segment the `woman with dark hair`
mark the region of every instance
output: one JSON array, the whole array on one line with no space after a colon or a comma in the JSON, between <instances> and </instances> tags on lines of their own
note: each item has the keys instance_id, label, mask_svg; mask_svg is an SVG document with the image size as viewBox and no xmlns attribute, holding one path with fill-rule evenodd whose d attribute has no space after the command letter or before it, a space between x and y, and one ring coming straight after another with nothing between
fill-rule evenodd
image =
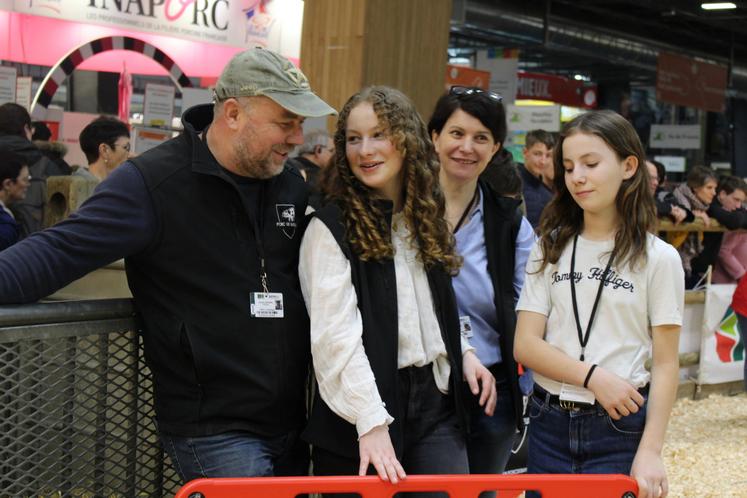
<instances>
[{"instance_id":1,"label":"woman with dark hair","mask_svg":"<svg viewBox=\"0 0 747 498\"><path fill-rule=\"evenodd\" d=\"M75 171L74 175L83 177L87 179L99 182L107 178L112 171L130 157L131 146L130 141L130 132L126 124L118 119L106 116L100 116L87 125L81 132L79 138L80 146L86 157L89 165L80 167Z\"/></svg>"},{"instance_id":2,"label":"woman with dark hair","mask_svg":"<svg viewBox=\"0 0 747 498\"><path fill-rule=\"evenodd\" d=\"M23 157L7 150L0 150L0 252L17 242L20 236L20 228L13 214L8 207L15 202L23 200L30 185L29 169Z\"/></svg>"},{"instance_id":3,"label":"woman with dark hair","mask_svg":"<svg viewBox=\"0 0 747 498\"><path fill-rule=\"evenodd\" d=\"M666 497L668 484L661 451L678 383L678 342L684 304L684 275L677 251L650 232L655 227L655 207L649 187L642 144L630 123L613 111L590 111L565 124L554 156L555 196L546 209L540 227L540 239L531 254L519 304L515 348L515 358L534 370L535 387L529 402L528 473L576 473L629 474L639 482L639 498ZM645 365L652 358L650 373Z\"/></svg>"},{"instance_id":4,"label":"woman with dark hair","mask_svg":"<svg viewBox=\"0 0 747 498\"><path fill-rule=\"evenodd\" d=\"M518 379L518 368L513 356L515 320L515 305L524 281L525 265L534 240L534 233L531 225L519 210L520 200L500 194L494 184L481 177L491 160L500 151L507 132L505 112L499 95L473 87L454 87L438 100L428 125L441 165L439 179L446 201L446 220L456 239L458 253L465 259L462 269L452 280L457 299L462 337L475 347L480 362L487 367L496 379L497 401L495 412L489 412L475 402L470 404L470 432L468 443L470 472L475 474L502 473L510 456L514 434L522 422L521 416L523 405Z\"/></svg>"},{"instance_id":5,"label":"woman with dark hair","mask_svg":"<svg viewBox=\"0 0 747 498\"><path fill-rule=\"evenodd\" d=\"M464 435L467 428L465 409L469 391L463 392L463 375L488 411L495 402L494 380L466 342L460 340L458 316L450 279L462 263L444 217L444 199L438 184L438 160L424 125L411 101L396 89L370 86L351 97L340 112L334 140L336 149L331 176L325 184L328 204L314 214L303 237L299 266L300 283L311 321L311 346L318 391L304 436L313 446L314 472L319 475L366 474L370 464L382 479L396 482L409 474L457 474L468 472Z\"/></svg>"}]
</instances>

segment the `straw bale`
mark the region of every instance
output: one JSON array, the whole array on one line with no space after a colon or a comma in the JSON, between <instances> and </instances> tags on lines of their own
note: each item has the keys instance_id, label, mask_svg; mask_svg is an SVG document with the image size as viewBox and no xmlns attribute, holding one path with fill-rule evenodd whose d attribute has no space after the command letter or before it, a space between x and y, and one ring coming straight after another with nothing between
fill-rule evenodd
<instances>
[{"instance_id":1,"label":"straw bale","mask_svg":"<svg viewBox=\"0 0 747 498\"><path fill-rule=\"evenodd\" d=\"M702 400L680 399L674 405L663 453L670 485L670 498L747 498L747 394L743 393L735 396L712 395Z\"/></svg>"}]
</instances>

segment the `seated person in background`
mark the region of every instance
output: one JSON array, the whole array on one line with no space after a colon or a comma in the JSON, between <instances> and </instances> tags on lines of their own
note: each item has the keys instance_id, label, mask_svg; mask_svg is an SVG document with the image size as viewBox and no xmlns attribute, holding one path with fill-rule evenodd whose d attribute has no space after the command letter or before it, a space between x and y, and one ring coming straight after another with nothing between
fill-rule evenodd
<instances>
[{"instance_id":1,"label":"seated person in background","mask_svg":"<svg viewBox=\"0 0 747 498\"><path fill-rule=\"evenodd\" d=\"M686 182L679 185L673 192L674 196L678 203L688 210L697 218L702 219L706 227L710 225L710 219L707 212L716 194L717 182L716 174L710 169L702 166L696 166L688 173ZM692 260L703 251L702 241L703 237L703 232L668 232L668 242L678 249L686 276L686 288L692 288L699 279L699 275L692 272Z\"/></svg>"},{"instance_id":2,"label":"seated person in background","mask_svg":"<svg viewBox=\"0 0 747 498\"><path fill-rule=\"evenodd\" d=\"M80 147L86 156L89 165L80 167L72 174L91 180L99 182L107 178L112 171L130 157L130 133L126 124L116 118L101 116L94 120L82 130L79 136Z\"/></svg>"},{"instance_id":3,"label":"seated person in background","mask_svg":"<svg viewBox=\"0 0 747 498\"><path fill-rule=\"evenodd\" d=\"M747 234L742 232L709 232L703 234L703 249L699 255L694 258L691 264L693 273L703 275L707 270L709 265L714 265L713 283L728 283L735 282L743 273L744 263L740 264L740 259L744 262L743 258L747 256ZM747 194L747 184L739 178L731 175L725 175L720 178L716 195L707 212L711 218L715 219L727 229L734 230L747 227L747 211L743 207Z\"/></svg>"},{"instance_id":4,"label":"seated person in background","mask_svg":"<svg viewBox=\"0 0 747 498\"><path fill-rule=\"evenodd\" d=\"M62 142L56 141L51 141L52 132L46 124L42 121L32 121L32 140L34 145L41 151L43 155L50 159L56 166L58 170L57 172L50 171L50 176L55 175L70 175L72 172L72 167L64 160L64 156L68 153L68 148Z\"/></svg>"},{"instance_id":5,"label":"seated person in background","mask_svg":"<svg viewBox=\"0 0 747 498\"><path fill-rule=\"evenodd\" d=\"M318 178L320 171L327 167L334 156L335 148L332 138L326 130L321 129L317 129L309 132L304 135L304 144L298 148L298 156L287 160L287 164L291 165L299 171L306 181L310 196L309 201L309 205L315 209L320 209L321 205L321 195L318 188Z\"/></svg>"},{"instance_id":6,"label":"seated person in background","mask_svg":"<svg viewBox=\"0 0 747 498\"><path fill-rule=\"evenodd\" d=\"M524 164L518 167L522 179L524 200L526 207L526 217L536 231L538 227L540 216L545 206L553 196L553 170L552 151L555 144L555 138L553 134L544 130L539 129L528 132L526 136L524 152Z\"/></svg>"},{"instance_id":7,"label":"seated person in background","mask_svg":"<svg viewBox=\"0 0 747 498\"><path fill-rule=\"evenodd\" d=\"M650 190L654 198L657 210L657 218L670 218L675 225L685 220L688 214L682 207L678 206L672 194L663 190L660 186L662 179L665 175L665 168L661 162L650 160L646 160L646 165L649 176L649 182Z\"/></svg>"},{"instance_id":8,"label":"seated person in background","mask_svg":"<svg viewBox=\"0 0 747 498\"><path fill-rule=\"evenodd\" d=\"M18 241L20 234L20 228L8 206L17 201L23 200L30 184L29 177L29 169L23 157L7 150L0 150L0 252Z\"/></svg>"}]
</instances>

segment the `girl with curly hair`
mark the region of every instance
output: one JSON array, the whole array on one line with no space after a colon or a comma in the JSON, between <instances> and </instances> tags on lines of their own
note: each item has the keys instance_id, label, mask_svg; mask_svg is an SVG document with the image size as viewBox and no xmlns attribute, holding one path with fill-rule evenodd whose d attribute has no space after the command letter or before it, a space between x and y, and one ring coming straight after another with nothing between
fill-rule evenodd
<instances>
[{"instance_id":1,"label":"girl with curly hair","mask_svg":"<svg viewBox=\"0 0 747 498\"><path fill-rule=\"evenodd\" d=\"M575 118L564 127L554 154L555 195L540 217L540 239L530 255L525 283L518 306L518 318L514 351L516 359L534 370L535 387L529 402L528 473L578 473L629 474L638 481L640 498L666 496L668 487L661 452L667 424L678 386L678 342L684 304L684 274L677 250L651 233L656 218L642 146L632 125L613 111L592 111ZM650 374L644 365L652 357Z\"/></svg>"},{"instance_id":2,"label":"girl with curly hair","mask_svg":"<svg viewBox=\"0 0 747 498\"><path fill-rule=\"evenodd\" d=\"M455 474L468 472L465 439L468 424L465 415L466 396L473 395L462 385L465 377L485 404L494 403L494 380L466 342L461 342L457 309L449 277L461 266L444 215L444 199L438 184L438 159L423 122L411 101L398 90L382 86L367 88L352 96L341 110L334 139L336 151L331 177L324 182L328 204L313 215L302 241L299 269L301 287L311 319L311 348L318 388L305 437L313 446L314 471L317 475L364 474L370 471L394 483L410 474Z\"/></svg>"}]
</instances>

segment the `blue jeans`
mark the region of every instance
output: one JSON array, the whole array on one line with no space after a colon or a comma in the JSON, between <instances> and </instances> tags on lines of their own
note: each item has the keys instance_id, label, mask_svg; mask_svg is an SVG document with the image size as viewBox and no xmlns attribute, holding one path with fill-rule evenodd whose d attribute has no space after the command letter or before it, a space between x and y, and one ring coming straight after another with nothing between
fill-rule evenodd
<instances>
[{"instance_id":1,"label":"blue jeans","mask_svg":"<svg viewBox=\"0 0 747 498\"><path fill-rule=\"evenodd\" d=\"M747 316L736 313L741 340L745 351L744 358L744 383L745 389L747 392Z\"/></svg>"},{"instance_id":2,"label":"blue jeans","mask_svg":"<svg viewBox=\"0 0 747 498\"><path fill-rule=\"evenodd\" d=\"M647 394L644 394L645 402L637 413L624 417L620 420L613 420L598 403L590 407L576 410L567 410L560 407L544 389L536 385L534 391L529 400L528 412L530 420L528 436L528 474L629 474L645 425L647 401ZM526 498L536 497L536 493L528 492Z\"/></svg>"},{"instance_id":3,"label":"blue jeans","mask_svg":"<svg viewBox=\"0 0 747 498\"><path fill-rule=\"evenodd\" d=\"M497 402L493 416L486 415L483 408L479 404L479 397L473 396L470 402L470 432L467 442L467 446L470 474L502 474L510 457L516 431L516 418L508 383L504 375L495 369L490 370L496 377ZM495 496L495 492L482 492L479 498L491 498Z\"/></svg>"},{"instance_id":4,"label":"blue jeans","mask_svg":"<svg viewBox=\"0 0 747 498\"><path fill-rule=\"evenodd\" d=\"M192 437L174 436L160 433L162 443L180 477L185 483L196 478L282 476L303 476L308 474L309 463L308 446L299 439L297 430L289 434L271 438L262 438L243 431L233 431L210 436Z\"/></svg>"}]
</instances>

